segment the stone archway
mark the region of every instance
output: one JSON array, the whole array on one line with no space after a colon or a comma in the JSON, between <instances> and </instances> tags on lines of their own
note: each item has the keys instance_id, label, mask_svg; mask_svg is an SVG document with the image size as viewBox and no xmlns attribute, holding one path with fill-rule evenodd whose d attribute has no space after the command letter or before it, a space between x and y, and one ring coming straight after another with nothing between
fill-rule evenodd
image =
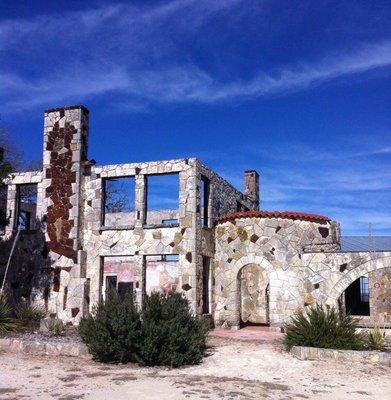
<instances>
[{"instance_id":1,"label":"stone archway","mask_svg":"<svg viewBox=\"0 0 391 400\"><path fill-rule=\"evenodd\" d=\"M238 302L240 321L240 325L269 324L269 279L265 270L261 267L255 264L248 264L241 268L238 274Z\"/></svg>"},{"instance_id":2,"label":"stone archway","mask_svg":"<svg viewBox=\"0 0 391 400\"><path fill-rule=\"evenodd\" d=\"M332 306L338 307L342 310L349 312L346 302L346 291L359 282L361 277L368 277L368 288L369 304L365 305L370 308L365 312L358 310L360 317L365 319L366 323L391 323L391 252L380 252L378 253L344 253L344 264L340 265L338 273L333 272L335 278L330 281L329 289L325 293L325 304ZM356 295L359 290L356 289Z\"/></svg>"},{"instance_id":3,"label":"stone archway","mask_svg":"<svg viewBox=\"0 0 391 400\"><path fill-rule=\"evenodd\" d=\"M386 252L388 253L383 253L380 258L375 252L375 256L372 260L369 253L367 253L369 259L352 269L346 272L343 277L341 277L326 295L327 299L326 303L330 304L335 305L340 297L346 289L355 281L362 276L366 276L372 272L387 269L391 269L391 252Z\"/></svg>"},{"instance_id":4,"label":"stone archway","mask_svg":"<svg viewBox=\"0 0 391 400\"><path fill-rule=\"evenodd\" d=\"M250 253L236 261L230 268L224 271L224 287L226 288L227 296L222 302L223 314L222 323L225 323L233 329L240 327L240 323L241 315L240 311L241 299L240 301L239 281L238 277L242 268L250 264L254 264L266 271L268 278L275 272L274 267L269 261L260 255L254 253ZM271 284L270 289L270 298L273 294L273 287Z\"/></svg>"}]
</instances>

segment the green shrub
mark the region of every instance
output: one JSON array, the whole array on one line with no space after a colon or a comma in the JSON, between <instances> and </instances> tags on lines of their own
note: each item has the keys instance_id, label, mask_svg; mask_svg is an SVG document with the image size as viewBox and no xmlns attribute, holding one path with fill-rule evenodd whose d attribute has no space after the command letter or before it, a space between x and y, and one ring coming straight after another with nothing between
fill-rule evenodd
<instances>
[{"instance_id":1,"label":"green shrub","mask_svg":"<svg viewBox=\"0 0 391 400\"><path fill-rule=\"evenodd\" d=\"M135 307L132 296L128 296L121 298L114 293L109 296L105 303L101 303L94 309L93 314L81 320L79 327L79 333L83 341L87 346L94 359L104 362L120 362L137 361L137 355L139 352L141 337L141 322L139 313Z\"/></svg>"},{"instance_id":2,"label":"green shrub","mask_svg":"<svg viewBox=\"0 0 391 400\"><path fill-rule=\"evenodd\" d=\"M180 293L160 294L155 293L150 296L146 296L144 309L140 312L136 309L132 296L121 298L115 294L108 297L107 301L95 308L92 315L81 320L79 327L79 332L82 339L95 359L104 362L138 362L144 365L165 365L176 367L200 362L204 354L208 329L207 323L201 318L193 316L190 311L188 302Z\"/></svg>"},{"instance_id":3,"label":"green shrub","mask_svg":"<svg viewBox=\"0 0 391 400\"><path fill-rule=\"evenodd\" d=\"M141 315L142 321L142 343L140 355L140 361L146 365L168 365L174 367L178 367L184 365L195 364L201 361L205 351L207 334L209 329L206 321L199 317L192 316L187 299L181 293L160 294L155 292L146 298L145 307Z\"/></svg>"},{"instance_id":4,"label":"green shrub","mask_svg":"<svg viewBox=\"0 0 391 400\"><path fill-rule=\"evenodd\" d=\"M64 332L65 328L65 327L62 321L58 319L48 319L45 323L46 327L50 333L54 336L59 336Z\"/></svg>"},{"instance_id":5,"label":"green shrub","mask_svg":"<svg viewBox=\"0 0 391 400\"><path fill-rule=\"evenodd\" d=\"M21 327L25 329L34 329L40 327L40 321L44 318L45 314L45 310L38 306L32 305L25 301L21 301L16 307L15 311L16 317L19 322Z\"/></svg>"},{"instance_id":6,"label":"green shrub","mask_svg":"<svg viewBox=\"0 0 391 400\"><path fill-rule=\"evenodd\" d=\"M289 348L293 346L303 346L338 349L347 349L358 350L363 349L364 345L363 335L356 332L358 321L349 315L345 315L336 311L335 308L325 309L320 304L315 307L311 307L306 311L300 311L292 317L291 322L285 325L285 330L284 342Z\"/></svg>"},{"instance_id":7,"label":"green shrub","mask_svg":"<svg viewBox=\"0 0 391 400\"><path fill-rule=\"evenodd\" d=\"M0 333L4 333L14 331L18 329L19 329L20 325L18 321L14 318L13 314L12 309L7 300L5 295L0 295Z\"/></svg>"}]
</instances>

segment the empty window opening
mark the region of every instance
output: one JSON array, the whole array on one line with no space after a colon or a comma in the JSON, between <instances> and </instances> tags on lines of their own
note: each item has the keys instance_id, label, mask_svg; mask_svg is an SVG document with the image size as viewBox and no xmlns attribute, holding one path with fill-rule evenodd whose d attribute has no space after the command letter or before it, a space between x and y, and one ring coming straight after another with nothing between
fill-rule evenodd
<instances>
[{"instance_id":1,"label":"empty window opening","mask_svg":"<svg viewBox=\"0 0 391 400\"><path fill-rule=\"evenodd\" d=\"M210 259L206 257L203 257L203 261L202 282L203 286L201 287L203 288L202 295L202 302L203 314L209 314L211 313L210 306L211 302L210 277Z\"/></svg>"},{"instance_id":2,"label":"empty window opening","mask_svg":"<svg viewBox=\"0 0 391 400\"><path fill-rule=\"evenodd\" d=\"M347 314L353 315L370 316L369 297L370 296L369 289L369 281L367 276L362 276L355 281L347 288L342 296L343 297L342 301L345 305L345 309Z\"/></svg>"},{"instance_id":3,"label":"empty window opening","mask_svg":"<svg viewBox=\"0 0 391 400\"><path fill-rule=\"evenodd\" d=\"M7 186L5 185L0 185L0 234L4 234L7 223Z\"/></svg>"},{"instance_id":4,"label":"empty window opening","mask_svg":"<svg viewBox=\"0 0 391 400\"><path fill-rule=\"evenodd\" d=\"M201 220L202 226L207 227L209 227L209 201L210 187L210 183L208 179L204 177L201 177L200 203L201 213Z\"/></svg>"},{"instance_id":5,"label":"empty window opening","mask_svg":"<svg viewBox=\"0 0 391 400\"><path fill-rule=\"evenodd\" d=\"M176 224L178 223L178 219L163 219L162 222L163 225L169 225Z\"/></svg>"},{"instance_id":6,"label":"empty window opening","mask_svg":"<svg viewBox=\"0 0 391 400\"><path fill-rule=\"evenodd\" d=\"M136 288L141 285L137 285L141 279L141 270L135 262L134 256L109 256L103 257L102 286L102 292L103 300L105 300L114 293L116 293L120 296L123 297L131 293L135 298L136 303L140 300L141 292L139 294Z\"/></svg>"},{"instance_id":7,"label":"empty window opening","mask_svg":"<svg viewBox=\"0 0 391 400\"><path fill-rule=\"evenodd\" d=\"M146 224L151 225L160 225L162 224L167 225L178 224L179 220L179 174L163 174L161 175L148 175L146 180L147 188L146 220Z\"/></svg>"},{"instance_id":8,"label":"empty window opening","mask_svg":"<svg viewBox=\"0 0 391 400\"><path fill-rule=\"evenodd\" d=\"M177 254L166 254L161 256L162 261L171 262L178 262L179 260L179 255Z\"/></svg>"},{"instance_id":9,"label":"empty window opening","mask_svg":"<svg viewBox=\"0 0 391 400\"><path fill-rule=\"evenodd\" d=\"M27 231L34 230L38 228L37 212L37 184L25 184L17 186L17 212L16 225L17 229L23 231Z\"/></svg>"},{"instance_id":10,"label":"empty window opening","mask_svg":"<svg viewBox=\"0 0 391 400\"><path fill-rule=\"evenodd\" d=\"M179 285L179 281L181 274L179 262L179 256L176 254L168 254L164 255L151 255L145 257L145 266L146 270L145 275L145 289L147 294L151 294L153 292L167 293L176 291Z\"/></svg>"},{"instance_id":11,"label":"empty window opening","mask_svg":"<svg viewBox=\"0 0 391 400\"><path fill-rule=\"evenodd\" d=\"M369 302L369 281L368 277L364 276L360 277L360 296L361 302Z\"/></svg>"},{"instance_id":12,"label":"empty window opening","mask_svg":"<svg viewBox=\"0 0 391 400\"><path fill-rule=\"evenodd\" d=\"M104 216L103 220L104 226L111 226L115 227L122 226L133 226L135 222L135 177L122 177L120 178L112 178L104 180Z\"/></svg>"}]
</instances>

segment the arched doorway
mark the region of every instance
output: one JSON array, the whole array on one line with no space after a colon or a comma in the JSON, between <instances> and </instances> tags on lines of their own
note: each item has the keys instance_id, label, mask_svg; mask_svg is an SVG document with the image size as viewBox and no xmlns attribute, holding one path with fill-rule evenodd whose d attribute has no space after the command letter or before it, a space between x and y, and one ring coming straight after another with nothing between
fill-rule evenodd
<instances>
[{"instance_id":1,"label":"arched doorway","mask_svg":"<svg viewBox=\"0 0 391 400\"><path fill-rule=\"evenodd\" d=\"M248 264L241 269L238 274L238 287L239 303L240 325L262 325L269 324L269 281L266 271L262 268L255 264Z\"/></svg>"},{"instance_id":2,"label":"arched doorway","mask_svg":"<svg viewBox=\"0 0 391 400\"><path fill-rule=\"evenodd\" d=\"M351 315L362 316L370 316L370 306L369 285L369 281L368 276L361 276L349 285L342 294L339 300L339 305L341 310Z\"/></svg>"}]
</instances>

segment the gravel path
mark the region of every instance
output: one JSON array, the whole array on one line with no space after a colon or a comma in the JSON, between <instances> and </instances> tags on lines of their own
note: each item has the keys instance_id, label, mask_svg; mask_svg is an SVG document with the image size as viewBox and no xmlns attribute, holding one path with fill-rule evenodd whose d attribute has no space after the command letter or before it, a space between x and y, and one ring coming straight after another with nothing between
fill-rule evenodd
<instances>
[{"instance_id":1,"label":"gravel path","mask_svg":"<svg viewBox=\"0 0 391 400\"><path fill-rule=\"evenodd\" d=\"M90 399L94 400L163 399L177 400L182 399L224 399L228 400L241 399L307 399L328 400L349 399L353 400L368 399L391 399L391 368L354 363L297 360L278 346L271 344L259 344L247 342L236 342L219 339L211 339L211 353L201 365L174 370L162 368L143 368L133 365L108 365L86 360L62 357L57 359L41 356L29 356L2 352L0 356L0 399L59 399L63 400Z\"/></svg>"}]
</instances>

